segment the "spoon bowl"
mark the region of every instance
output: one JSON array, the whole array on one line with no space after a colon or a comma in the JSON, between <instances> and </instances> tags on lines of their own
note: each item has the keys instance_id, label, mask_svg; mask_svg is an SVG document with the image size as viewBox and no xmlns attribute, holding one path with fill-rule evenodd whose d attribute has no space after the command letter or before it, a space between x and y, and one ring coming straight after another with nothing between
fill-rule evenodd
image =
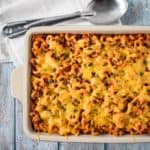
<instances>
[{"instance_id":1,"label":"spoon bowl","mask_svg":"<svg viewBox=\"0 0 150 150\"><path fill-rule=\"evenodd\" d=\"M95 24L109 24L117 20L118 20L124 15L128 8L128 4L127 0L95 0L91 1L88 5L86 10L91 11L95 11L96 13L97 14L87 19L92 23Z\"/></svg>"}]
</instances>

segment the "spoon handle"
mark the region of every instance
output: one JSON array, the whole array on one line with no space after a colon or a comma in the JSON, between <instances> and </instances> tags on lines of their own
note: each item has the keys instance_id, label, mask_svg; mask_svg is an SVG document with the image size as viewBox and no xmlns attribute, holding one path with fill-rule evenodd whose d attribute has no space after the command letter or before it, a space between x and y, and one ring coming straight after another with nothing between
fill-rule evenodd
<instances>
[{"instance_id":1,"label":"spoon handle","mask_svg":"<svg viewBox=\"0 0 150 150\"><path fill-rule=\"evenodd\" d=\"M5 24L5 26L3 28L3 33L4 35L8 35L14 32L17 32L21 30L24 26L24 25L37 21L42 19L40 18L38 19L27 20L21 21L12 22Z\"/></svg>"},{"instance_id":2,"label":"spoon handle","mask_svg":"<svg viewBox=\"0 0 150 150\"><path fill-rule=\"evenodd\" d=\"M69 20L78 18L83 17L88 17L93 16L93 12L74 12L74 13L66 15L51 17L41 19L26 21L11 23L6 24L3 28L2 31L3 29L3 34L9 37L9 38L13 38L23 34L30 28L32 27L39 26L50 25L57 24L57 23Z\"/></svg>"},{"instance_id":3,"label":"spoon handle","mask_svg":"<svg viewBox=\"0 0 150 150\"><path fill-rule=\"evenodd\" d=\"M47 25L51 25L55 24L69 20L79 18L81 17L81 12L74 12L74 13L66 15L51 17L46 18L33 22L26 25L25 26L26 29L28 29L32 27L39 26Z\"/></svg>"}]
</instances>

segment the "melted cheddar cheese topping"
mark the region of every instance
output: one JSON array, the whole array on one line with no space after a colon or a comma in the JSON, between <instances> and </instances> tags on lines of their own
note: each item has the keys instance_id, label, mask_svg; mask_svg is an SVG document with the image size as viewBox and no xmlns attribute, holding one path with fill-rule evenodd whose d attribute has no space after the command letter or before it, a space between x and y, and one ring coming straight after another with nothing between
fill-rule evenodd
<instances>
[{"instance_id":1,"label":"melted cheddar cheese topping","mask_svg":"<svg viewBox=\"0 0 150 150\"><path fill-rule=\"evenodd\" d=\"M33 125L33 127L36 131L47 132L51 134L57 133L61 135L67 135L71 134L75 135L84 134L93 134L91 135L108 134L118 135L127 134L150 134L150 34L117 34L113 35L91 34L75 34L63 33L61 34L52 34L34 35L32 38L32 54L31 63L32 69L31 82L32 86L31 93L31 97L32 105L30 114Z\"/></svg>"}]
</instances>

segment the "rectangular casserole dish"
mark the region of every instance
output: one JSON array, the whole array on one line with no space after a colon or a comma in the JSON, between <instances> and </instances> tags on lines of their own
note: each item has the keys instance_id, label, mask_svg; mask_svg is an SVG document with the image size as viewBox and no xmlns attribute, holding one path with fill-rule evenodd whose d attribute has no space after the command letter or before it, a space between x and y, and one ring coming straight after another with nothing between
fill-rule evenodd
<instances>
[{"instance_id":1,"label":"rectangular casserole dish","mask_svg":"<svg viewBox=\"0 0 150 150\"><path fill-rule=\"evenodd\" d=\"M22 103L23 107L23 126L24 130L27 135L28 136L33 139L37 139L49 141L53 141L74 142L80 142L101 143L121 143L142 142L150 142L150 135L138 135L134 136L130 135L119 136L119 137L108 135L103 135L97 136L87 135L71 136L63 137L65 136L54 135L50 135L46 133L38 133L32 130L31 121L29 116L30 106L30 83L31 67L29 62L31 54L31 38L33 34L60 33L90 33L111 34L116 34L121 33L126 34L130 33L134 34L139 33L150 33L150 27L142 26L58 26L56 27L39 27L31 29L26 33L25 40L25 49L26 53L25 58L25 63L21 66L12 71L11 78L11 91L13 96L18 99Z\"/></svg>"}]
</instances>

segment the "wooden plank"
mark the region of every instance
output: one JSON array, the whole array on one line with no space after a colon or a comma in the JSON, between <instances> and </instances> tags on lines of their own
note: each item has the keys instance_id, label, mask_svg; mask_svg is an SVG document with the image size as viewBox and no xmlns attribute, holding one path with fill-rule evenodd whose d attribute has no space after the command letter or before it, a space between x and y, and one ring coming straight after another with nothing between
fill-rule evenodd
<instances>
[{"instance_id":1,"label":"wooden plank","mask_svg":"<svg viewBox=\"0 0 150 150\"><path fill-rule=\"evenodd\" d=\"M142 143L144 144L140 143L142 144L128 144L127 146L127 150L150 150L150 143Z\"/></svg>"},{"instance_id":2,"label":"wooden plank","mask_svg":"<svg viewBox=\"0 0 150 150\"><path fill-rule=\"evenodd\" d=\"M10 73L12 69L12 65L10 64L0 64L0 150L13 150L14 148L14 129L14 103L13 99L10 94L10 86L9 81L10 77Z\"/></svg>"},{"instance_id":3,"label":"wooden plank","mask_svg":"<svg viewBox=\"0 0 150 150\"><path fill-rule=\"evenodd\" d=\"M127 150L127 144L106 144L106 150Z\"/></svg>"},{"instance_id":4,"label":"wooden plank","mask_svg":"<svg viewBox=\"0 0 150 150\"><path fill-rule=\"evenodd\" d=\"M128 25L150 25L150 1L148 0L128 0L129 4L128 10L126 14L121 18L123 19L121 19L123 24Z\"/></svg>"},{"instance_id":5,"label":"wooden plank","mask_svg":"<svg viewBox=\"0 0 150 150\"><path fill-rule=\"evenodd\" d=\"M134 144L107 144L106 149L107 150L149 150L150 148L150 143L142 143L136 144L138 143Z\"/></svg>"},{"instance_id":6,"label":"wooden plank","mask_svg":"<svg viewBox=\"0 0 150 150\"><path fill-rule=\"evenodd\" d=\"M33 140L29 138L24 134L23 129L22 111L22 107L20 103L17 100L16 103L16 113L15 111L16 117L16 129L15 127L16 133L16 149L19 150L56 150L58 149L58 145L57 142L49 142L39 141Z\"/></svg>"},{"instance_id":7,"label":"wooden plank","mask_svg":"<svg viewBox=\"0 0 150 150\"><path fill-rule=\"evenodd\" d=\"M135 24L139 25L143 23L142 20L144 9L144 4L145 0L141 1L142 0L128 0L129 4L128 6L128 10L124 16L122 18L122 20L121 18L123 24L130 25L137 25Z\"/></svg>"},{"instance_id":8,"label":"wooden plank","mask_svg":"<svg viewBox=\"0 0 150 150\"><path fill-rule=\"evenodd\" d=\"M62 150L104 150L104 144L96 144L82 143L60 143L59 145L59 149Z\"/></svg>"}]
</instances>

